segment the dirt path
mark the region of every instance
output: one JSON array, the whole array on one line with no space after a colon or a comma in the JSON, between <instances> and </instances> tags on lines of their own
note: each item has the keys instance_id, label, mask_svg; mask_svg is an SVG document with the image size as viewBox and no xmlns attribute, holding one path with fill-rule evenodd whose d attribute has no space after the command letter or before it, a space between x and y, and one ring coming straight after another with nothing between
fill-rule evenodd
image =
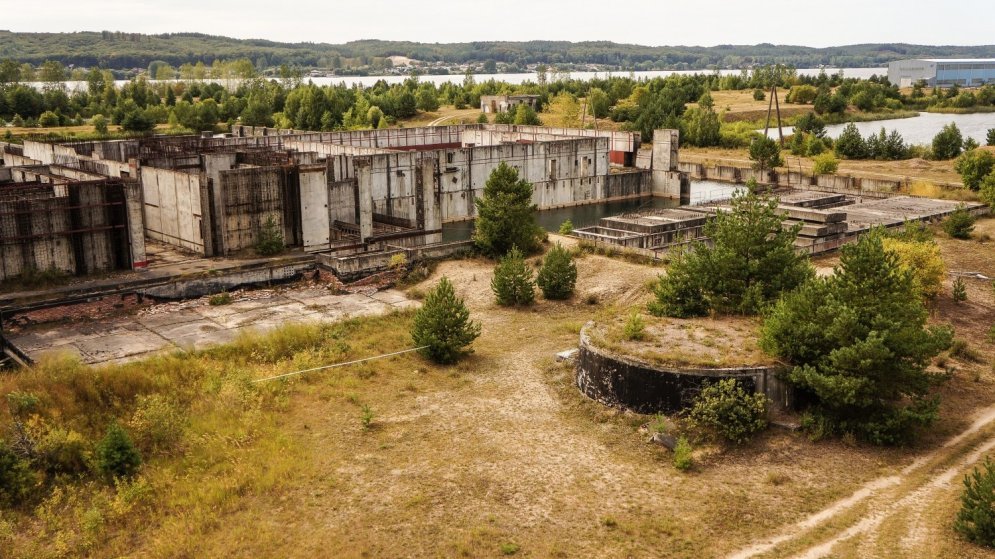
<instances>
[{"instance_id":1,"label":"dirt path","mask_svg":"<svg viewBox=\"0 0 995 559\"><path fill-rule=\"evenodd\" d=\"M927 518L923 510L941 491L956 489L963 473L995 447L995 406L981 411L972 425L936 450L919 458L895 475L879 478L867 483L851 495L802 520L779 535L729 555L727 559L746 559L754 557L793 557L801 559L818 559L829 556L837 546L858 538L856 557L895 556L895 545L908 552L921 552L932 523L942 523L947 519ZM879 545L886 539L895 541L886 546L887 554L882 556Z\"/></svg>"}]
</instances>

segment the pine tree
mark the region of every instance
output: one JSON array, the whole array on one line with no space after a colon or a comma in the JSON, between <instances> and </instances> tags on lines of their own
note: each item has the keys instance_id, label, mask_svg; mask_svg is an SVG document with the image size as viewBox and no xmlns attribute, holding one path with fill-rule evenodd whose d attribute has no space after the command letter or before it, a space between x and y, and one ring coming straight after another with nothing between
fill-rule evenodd
<instances>
[{"instance_id":1,"label":"pine tree","mask_svg":"<svg viewBox=\"0 0 995 559\"><path fill-rule=\"evenodd\" d=\"M499 262L495 269L494 276L491 282L491 287L496 297L497 303L504 306L528 305L533 303L535 296L533 276L531 269L524 259L521 251L516 247L512 247L511 251Z\"/></svg>"},{"instance_id":2,"label":"pine tree","mask_svg":"<svg viewBox=\"0 0 995 559\"><path fill-rule=\"evenodd\" d=\"M911 272L902 268L898 255L884 249L881 232L871 232L854 244L843 246L837 272L830 277L814 279L783 297L769 314L762 328L761 345L765 350L794 365L786 379L813 402L807 423L817 436L851 433L876 444L901 444L911 439L917 427L929 425L937 416L938 400L928 394L934 377L925 369L931 358L950 345L952 333L948 327L926 327L928 314L915 287Z\"/></svg>"},{"instance_id":3,"label":"pine tree","mask_svg":"<svg viewBox=\"0 0 995 559\"><path fill-rule=\"evenodd\" d=\"M987 456L981 468L976 468L968 475L964 479L965 488L961 498L962 505L954 523L954 529L971 542L988 547L995 547L995 465Z\"/></svg>"},{"instance_id":4,"label":"pine tree","mask_svg":"<svg viewBox=\"0 0 995 559\"><path fill-rule=\"evenodd\" d=\"M420 353L436 362L445 364L454 362L467 352L467 347L480 335L481 329L480 324L471 321L469 312L463 300L457 297L451 282L444 276L434 289L428 293L421 308L416 312L411 332L414 343L418 346L426 346Z\"/></svg>"},{"instance_id":5,"label":"pine tree","mask_svg":"<svg viewBox=\"0 0 995 559\"><path fill-rule=\"evenodd\" d=\"M557 243L546 255L537 277L536 282L546 299L559 300L570 298L575 286L578 271L571 255L561 244Z\"/></svg>"},{"instance_id":6,"label":"pine tree","mask_svg":"<svg viewBox=\"0 0 995 559\"><path fill-rule=\"evenodd\" d=\"M534 252L538 247L542 237L542 229L536 224L535 215L538 207L532 203L533 185L524 179L519 179L518 171L502 161L497 168L492 172L485 185L483 198L476 198L477 218L475 224L474 239L478 247L486 254L493 257L505 254L513 246L517 246L526 254Z\"/></svg>"},{"instance_id":7,"label":"pine tree","mask_svg":"<svg viewBox=\"0 0 995 559\"><path fill-rule=\"evenodd\" d=\"M812 276L813 272L807 258L795 251L793 244L801 225L786 229L782 225L783 218L776 199L747 192L734 195L731 210L720 212L705 225L704 233L711 241L711 245L697 244L674 257L669 267L667 276L662 277L656 289L657 301L649 308L652 313L678 317L700 316L712 309L725 313L756 314L784 292L792 290Z\"/></svg>"},{"instance_id":8,"label":"pine tree","mask_svg":"<svg viewBox=\"0 0 995 559\"><path fill-rule=\"evenodd\" d=\"M112 423L109 427L104 438L98 443L95 454L99 470L109 478L129 477L136 472L142 461L140 454L126 431L116 423Z\"/></svg>"},{"instance_id":9,"label":"pine tree","mask_svg":"<svg viewBox=\"0 0 995 559\"><path fill-rule=\"evenodd\" d=\"M868 157L868 146L854 123L849 123L844 128L840 135L836 140L834 148L839 157L845 159L864 159Z\"/></svg>"}]
</instances>

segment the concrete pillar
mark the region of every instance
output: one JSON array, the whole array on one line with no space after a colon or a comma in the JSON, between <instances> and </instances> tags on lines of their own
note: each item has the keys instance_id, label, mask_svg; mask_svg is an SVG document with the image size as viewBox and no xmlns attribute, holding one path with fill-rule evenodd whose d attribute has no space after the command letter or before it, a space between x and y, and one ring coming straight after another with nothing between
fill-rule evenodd
<instances>
[{"instance_id":1,"label":"concrete pillar","mask_svg":"<svg viewBox=\"0 0 995 559\"><path fill-rule=\"evenodd\" d=\"M671 129L654 130L652 154L652 169L655 171L674 171L678 170L678 159L679 131Z\"/></svg>"},{"instance_id":2,"label":"concrete pillar","mask_svg":"<svg viewBox=\"0 0 995 559\"><path fill-rule=\"evenodd\" d=\"M373 184L372 161L369 157L364 157L355 159L355 169L358 193L358 206L360 233L361 241L366 242L373 233L373 209L372 200Z\"/></svg>"},{"instance_id":3,"label":"concrete pillar","mask_svg":"<svg viewBox=\"0 0 995 559\"><path fill-rule=\"evenodd\" d=\"M427 231L440 230L442 226L440 206L440 203L436 196L436 177L435 172L436 160L434 159L424 159L419 163L420 167L418 170L420 177L419 184L423 218L423 229Z\"/></svg>"},{"instance_id":4,"label":"concrete pillar","mask_svg":"<svg viewBox=\"0 0 995 559\"><path fill-rule=\"evenodd\" d=\"M686 204L690 199L690 181L686 173L680 172L678 168L678 154L679 130L654 130L651 167L652 173L652 192L653 196L677 199Z\"/></svg>"},{"instance_id":5,"label":"concrete pillar","mask_svg":"<svg viewBox=\"0 0 995 559\"><path fill-rule=\"evenodd\" d=\"M127 223L130 247L132 268L145 268L148 264L146 252L143 207L142 189L140 183L128 183L123 186L126 205Z\"/></svg>"}]
</instances>

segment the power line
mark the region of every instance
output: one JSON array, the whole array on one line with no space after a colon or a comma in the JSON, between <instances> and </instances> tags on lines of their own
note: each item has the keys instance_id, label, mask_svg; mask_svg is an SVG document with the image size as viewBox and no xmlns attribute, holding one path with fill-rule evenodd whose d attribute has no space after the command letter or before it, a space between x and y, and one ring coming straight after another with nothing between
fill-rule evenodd
<instances>
[{"instance_id":1,"label":"power line","mask_svg":"<svg viewBox=\"0 0 995 559\"><path fill-rule=\"evenodd\" d=\"M365 358L342 363L339 363L292 372L265 378L253 380L252 383L259 383L272 380L323 370L346 366L387 357L403 354L416 351L427 348L429 346L421 346L414 348Z\"/></svg>"}]
</instances>

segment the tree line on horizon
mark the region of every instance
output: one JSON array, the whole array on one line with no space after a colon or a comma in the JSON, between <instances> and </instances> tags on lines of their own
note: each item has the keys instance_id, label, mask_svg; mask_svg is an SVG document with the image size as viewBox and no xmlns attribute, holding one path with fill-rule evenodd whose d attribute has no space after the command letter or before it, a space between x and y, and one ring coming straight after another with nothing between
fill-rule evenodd
<instances>
[{"instance_id":1,"label":"tree line on horizon","mask_svg":"<svg viewBox=\"0 0 995 559\"><path fill-rule=\"evenodd\" d=\"M261 70L287 65L309 68L351 68L372 67L391 56L404 56L421 61L484 65L490 62L521 69L537 64L560 65L594 64L618 70L702 70L716 68L742 68L760 65L783 64L798 67L876 67L898 59L921 57L995 58L995 45L971 46L936 46L884 43L821 48L763 43L755 45L679 46L650 46L621 44L605 41L574 42L556 41L437 43L372 40L355 41L342 44L312 43L286 43L257 39L239 39L196 33L176 33L152 35L109 31L64 33L25 33L0 31L0 57L36 65L50 59L68 65L116 70L145 68L156 59L175 66L200 62L210 66L217 59L247 58Z\"/></svg>"}]
</instances>

